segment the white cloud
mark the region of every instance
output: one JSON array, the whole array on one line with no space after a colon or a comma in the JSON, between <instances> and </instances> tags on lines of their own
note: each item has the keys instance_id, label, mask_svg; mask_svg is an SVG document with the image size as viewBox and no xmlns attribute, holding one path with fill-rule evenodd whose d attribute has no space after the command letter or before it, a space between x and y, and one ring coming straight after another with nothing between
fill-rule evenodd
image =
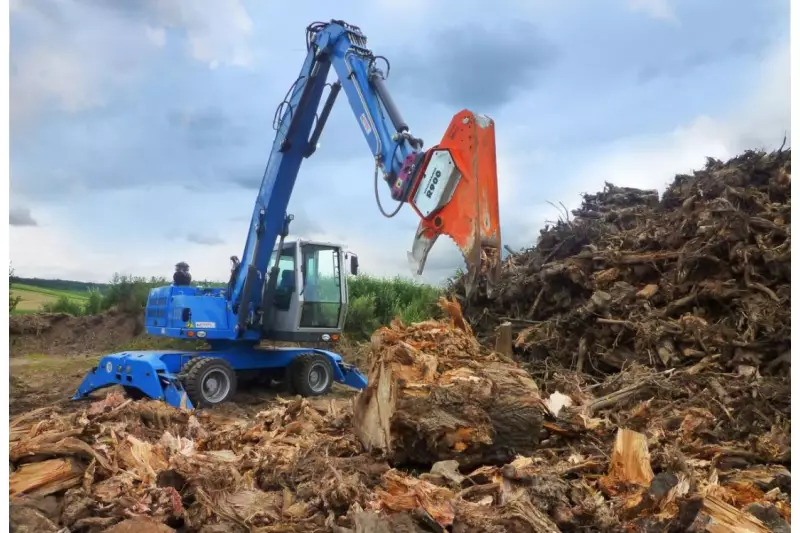
<instances>
[{"instance_id":1,"label":"white cloud","mask_svg":"<svg viewBox=\"0 0 800 533\"><path fill-rule=\"evenodd\" d=\"M628 0L629 7L634 11L641 11L654 18L669 21L675 23L679 22L670 0Z\"/></svg>"},{"instance_id":2,"label":"white cloud","mask_svg":"<svg viewBox=\"0 0 800 533\"><path fill-rule=\"evenodd\" d=\"M122 21L112 18L88 27L74 25L74 17L68 17L59 11L60 3L50 7L53 12L44 12L37 9L36 4L21 3L15 7L13 24L28 43L15 46L10 57L10 116L13 127L26 125L49 107L72 113L103 106L114 89L125 85L135 79L144 60L142 43L145 36L129 32Z\"/></svg>"},{"instance_id":3,"label":"white cloud","mask_svg":"<svg viewBox=\"0 0 800 533\"><path fill-rule=\"evenodd\" d=\"M155 27L147 26L145 29L145 34L149 42L155 46L161 48L166 44L166 30L162 27Z\"/></svg>"},{"instance_id":4,"label":"white cloud","mask_svg":"<svg viewBox=\"0 0 800 533\"><path fill-rule=\"evenodd\" d=\"M748 149L777 149L786 133L788 146L791 140L789 62L789 48L787 42L771 50L753 76L754 84L726 116L719 118L702 115L668 133L620 140L601 147L598 151L601 155L591 159L571 176L564 176L564 182L572 185L562 190L559 198L570 210L581 203L580 193L593 193L602 190L605 180L619 186L657 189L662 193L678 173L687 173L704 167L707 156L724 160L735 156ZM545 214L537 213L530 218L532 226L541 227L545 218L556 219L555 211Z\"/></svg>"},{"instance_id":5,"label":"white cloud","mask_svg":"<svg viewBox=\"0 0 800 533\"><path fill-rule=\"evenodd\" d=\"M225 243L221 246L193 245L180 240L167 241L156 239L132 243L121 237L117 242L119 246L105 246L102 240L74 232L68 225L54 222L53 212L37 210L37 219L42 219L38 227L12 227L10 233L10 258L18 275L28 277L71 279L103 283L109 281L114 272L139 276L171 276L176 262L187 261L195 279L226 280L229 272L230 256L241 253L241 244Z\"/></svg>"},{"instance_id":6,"label":"white cloud","mask_svg":"<svg viewBox=\"0 0 800 533\"><path fill-rule=\"evenodd\" d=\"M211 68L215 68L219 65L230 65L240 67L248 67L252 62L252 53L250 40L252 35L253 23L245 8L239 0L208 0L201 2L193 0L154 0L157 17L161 23L166 26L185 30L191 56L196 60L205 63Z\"/></svg>"},{"instance_id":7,"label":"white cloud","mask_svg":"<svg viewBox=\"0 0 800 533\"><path fill-rule=\"evenodd\" d=\"M10 116L12 123L19 123L36 115L44 104L51 100L61 109L70 112L79 111L102 105L104 101L104 94L101 86L94 81L90 63L84 60L77 51L64 47L56 47L44 45L36 45L21 54L19 58L12 57L12 67L14 72L10 78Z\"/></svg>"},{"instance_id":8,"label":"white cloud","mask_svg":"<svg viewBox=\"0 0 800 533\"><path fill-rule=\"evenodd\" d=\"M113 263L114 252L104 253L96 249L84 246L71 235L56 227L50 226L46 228L26 226L28 227L14 227L10 232L10 258L18 276L29 277L72 279L96 282L107 282L110 277L110 272L104 269Z\"/></svg>"},{"instance_id":9,"label":"white cloud","mask_svg":"<svg viewBox=\"0 0 800 533\"><path fill-rule=\"evenodd\" d=\"M505 120L498 116L498 171L501 222L510 229L503 242L515 245L532 242L545 219L556 219L559 213L543 200L561 201L573 208L580 202L579 192L598 192L606 179L620 185L663 188L675 174L703 166L707 156L727 158L747 148L776 147L789 127L790 92L787 45L776 49L765 59L761 72L751 73L754 85L738 105L725 114L713 117L701 115L674 130L651 136L621 139L601 147L587 163L573 168L579 160L586 161L586 150L576 145L574 157L559 163L564 175L541 175L530 162L540 160L522 140L533 127L517 128L513 125L533 110L520 103ZM187 219L185 211L173 213L177 220L159 215L161 227L181 226L180 236L174 239L127 224L130 234L107 240L70 226L70 222L39 205L33 207L39 226L11 229L11 255L19 274L104 281L115 271L134 274L170 276L175 262L188 261L195 278L226 279L230 255L240 254L248 224L243 219L221 228L222 212L207 220L227 242L214 247L186 244L187 229L178 223ZM146 28L143 20L116 22L106 33L127 31L139 48L153 52L166 44L167 34L186 40L189 55L211 68L222 65L250 66L252 22L237 0L208 0L202 10L195 1L153 0L158 9ZM18 59L17 86L12 75L12 115L47 101L54 101L64 110L80 110L103 104L113 83L108 81L118 49L87 56L82 47L70 42L63 45L48 40L27 51L26 59ZM363 271L379 275L411 274L405 262L416 222L407 207L401 217L387 223L373 212L369 215L331 217L317 222L322 231L307 236L343 242L359 256ZM452 242L441 238L431 253L425 275L429 281L451 273L461 260ZM558 195L534 201L521 195L520 190L534 191L533 180L559 180ZM116 221L139 220L140 213L129 215L121 205L148 205L149 199L138 203L128 196L105 201L103 205L114 206ZM640 2L633 2L653 16L668 18L671 8L668 2ZM293 210L299 219L314 220L314 200ZM248 214L253 202L249 191L235 201ZM354 172L369 174L368 164L359 159ZM87 209L82 213L85 226L87 219L104 220ZM202 221L212 207L202 206ZM63 174L73 183L80 183L80 178ZM338 175L353 174L343 166ZM369 181L360 185L371 194ZM530 227L530 237L521 233ZM216 204L235 205L228 200ZM362 208L375 210L371 203ZM385 208L394 206L385 199Z\"/></svg>"},{"instance_id":10,"label":"white cloud","mask_svg":"<svg viewBox=\"0 0 800 533\"><path fill-rule=\"evenodd\" d=\"M144 25L141 17L110 16L108 10L114 6L73 7L56 15L43 13L33 4L15 1L11 6L16 31L22 31L33 44L14 49L11 58L10 93L12 124L19 126L36 117L49 105L70 113L103 106L114 89L130 84L148 64L152 47L161 48L166 44L166 27L184 31L190 57L213 68L222 65L246 67L252 63L250 44L252 21L239 0L210 0L203 2L188 0L152 0L152 11L148 16L157 19L157 25ZM77 18L90 19L90 24L77 24Z\"/></svg>"}]
</instances>

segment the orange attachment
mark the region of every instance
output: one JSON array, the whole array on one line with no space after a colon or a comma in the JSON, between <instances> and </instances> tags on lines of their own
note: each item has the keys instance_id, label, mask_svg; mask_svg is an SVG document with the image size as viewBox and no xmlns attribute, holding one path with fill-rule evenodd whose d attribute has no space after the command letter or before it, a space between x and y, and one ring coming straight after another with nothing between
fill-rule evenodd
<instances>
[{"instance_id":1,"label":"orange attachment","mask_svg":"<svg viewBox=\"0 0 800 533\"><path fill-rule=\"evenodd\" d=\"M417 272L421 274L428 253L439 235L444 234L452 238L461 251L467 267L466 282L467 297L472 294L479 278L485 278L489 292L499 278L501 245L494 120L464 109L454 116L441 142L427 151L408 201L421 218L409 260L417 265Z\"/></svg>"}]
</instances>

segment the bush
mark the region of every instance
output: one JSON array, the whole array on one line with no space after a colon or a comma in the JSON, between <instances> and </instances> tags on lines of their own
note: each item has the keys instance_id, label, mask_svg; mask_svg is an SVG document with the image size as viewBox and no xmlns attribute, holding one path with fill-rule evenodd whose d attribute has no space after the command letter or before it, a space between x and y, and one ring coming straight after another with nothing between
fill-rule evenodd
<instances>
[{"instance_id":1,"label":"bush","mask_svg":"<svg viewBox=\"0 0 800 533\"><path fill-rule=\"evenodd\" d=\"M18 296L13 296L10 292L9 297L9 312L11 313L15 310L18 305L22 300L22 298Z\"/></svg>"},{"instance_id":2,"label":"bush","mask_svg":"<svg viewBox=\"0 0 800 533\"><path fill-rule=\"evenodd\" d=\"M84 315L95 315L99 314L102 310L103 300L103 296L100 291L96 289L89 290L89 297L84 307Z\"/></svg>"},{"instance_id":3,"label":"bush","mask_svg":"<svg viewBox=\"0 0 800 533\"><path fill-rule=\"evenodd\" d=\"M54 302L43 303L41 307L43 311L51 313L63 313L75 316L82 316L85 312L85 308L81 303L66 296L62 295Z\"/></svg>"},{"instance_id":4,"label":"bush","mask_svg":"<svg viewBox=\"0 0 800 533\"><path fill-rule=\"evenodd\" d=\"M348 278L349 309L344 331L355 338L365 338L382 325L387 325L395 318L399 318L405 323L422 321L438 315L439 310L435 303L443 291L439 288L398 277L390 279L379 278L366 275L361 275Z\"/></svg>"},{"instance_id":5,"label":"bush","mask_svg":"<svg viewBox=\"0 0 800 533\"><path fill-rule=\"evenodd\" d=\"M366 338L381 325L376 316L376 296L373 294L364 294L351 299L349 303L345 327L346 333L355 338Z\"/></svg>"},{"instance_id":6,"label":"bush","mask_svg":"<svg viewBox=\"0 0 800 533\"><path fill-rule=\"evenodd\" d=\"M9 311L10 313L14 311L20 302L21 302L22 298L18 296L14 296L9 290ZM9 263L9 288L10 288L15 279L13 267Z\"/></svg>"},{"instance_id":7,"label":"bush","mask_svg":"<svg viewBox=\"0 0 800 533\"><path fill-rule=\"evenodd\" d=\"M151 277L150 279L142 277L138 277L122 275L115 273L109 286L103 293L100 308L105 310L115 307L121 311L129 313L138 313L142 311L146 305L150 289L160 286L167 285L168 281L164 278Z\"/></svg>"}]
</instances>

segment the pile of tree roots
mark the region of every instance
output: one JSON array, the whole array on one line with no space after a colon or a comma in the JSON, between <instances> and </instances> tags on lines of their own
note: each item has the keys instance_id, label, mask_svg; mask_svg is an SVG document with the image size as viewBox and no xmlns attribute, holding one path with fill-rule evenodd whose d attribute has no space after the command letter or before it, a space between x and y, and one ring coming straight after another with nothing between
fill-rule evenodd
<instances>
[{"instance_id":1,"label":"pile of tree roots","mask_svg":"<svg viewBox=\"0 0 800 533\"><path fill-rule=\"evenodd\" d=\"M507 257L493 300L480 288L476 299L466 301L457 281L454 296L439 300L445 318L412 324L396 321L373 334L367 359L368 388L353 397L276 398L256 414L234 418L217 409L186 411L151 401L132 401L116 389L90 403L63 404L26 413L10 421L10 512L13 531L96 533L151 532L324 532L347 533L433 532L520 533L599 532L781 533L790 531L790 312L790 151L769 153L748 152L726 163L710 160L704 170L676 178L665 194L607 185L602 193L587 196L573 216L543 230L536 247Z\"/></svg>"},{"instance_id":2,"label":"pile of tree roots","mask_svg":"<svg viewBox=\"0 0 800 533\"><path fill-rule=\"evenodd\" d=\"M536 247L508 256L502 267L501 281L489 300L484 287L476 298L465 305L465 316L485 339L499 323L510 322L515 332L515 354L532 363L544 361L602 376L635 362L659 369L680 368L708 359L728 371L743 365L755 366L763 373L774 373L790 362L790 283L791 151L768 153L749 151L727 162L709 159L704 170L678 176L660 199L657 191L617 187L608 183L602 193L585 195L581 207L542 231ZM455 293L463 295L463 286L456 281Z\"/></svg>"}]
</instances>

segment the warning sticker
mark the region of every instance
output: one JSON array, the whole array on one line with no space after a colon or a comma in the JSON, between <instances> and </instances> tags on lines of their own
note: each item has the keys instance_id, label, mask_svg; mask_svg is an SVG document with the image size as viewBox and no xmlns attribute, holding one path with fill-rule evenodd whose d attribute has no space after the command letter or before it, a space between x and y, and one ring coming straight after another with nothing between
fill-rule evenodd
<instances>
[{"instance_id":1,"label":"warning sticker","mask_svg":"<svg viewBox=\"0 0 800 533\"><path fill-rule=\"evenodd\" d=\"M366 134L370 134L372 131L367 117L363 112L360 116L360 120Z\"/></svg>"}]
</instances>

